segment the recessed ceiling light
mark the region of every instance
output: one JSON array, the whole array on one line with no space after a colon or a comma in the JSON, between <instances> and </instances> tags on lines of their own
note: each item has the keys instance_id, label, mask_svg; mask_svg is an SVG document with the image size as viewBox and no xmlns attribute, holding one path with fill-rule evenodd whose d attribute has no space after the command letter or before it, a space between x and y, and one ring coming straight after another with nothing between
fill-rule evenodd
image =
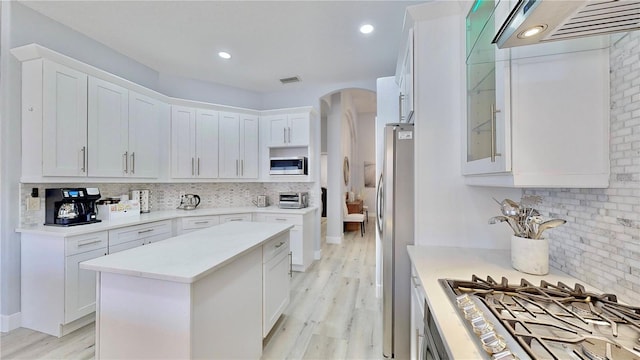
<instances>
[{"instance_id":1,"label":"recessed ceiling light","mask_svg":"<svg viewBox=\"0 0 640 360\"><path fill-rule=\"evenodd\" d=\"M231 55L227 52L222 51L218 53L218 56L224 59L230 59L231 57Z\"/></svg>"},{"instance_id":2,"label":"recessed ceiling light","mask_svg":"<svg viewBox=\"0 0 640 360\"><path fill-rule=\"evenodd\" d=\"M534 36L546 30L547 26L545 25L537 25L521 32L516 36L519 38L526 38Z\"/></svg>"},{"instance_id":3,"label":"recessed ceiling light","mask_svg":"<svg viewBox=\"0 0 640 360\"><path fill-rule=\"evenodd\" d=\"M364 34L368 34L372 32L373 32L374 28L371 24L364 24L366 25L362 25L359 30L360 30L360 32Z\"/></svg>"}]
</instances>

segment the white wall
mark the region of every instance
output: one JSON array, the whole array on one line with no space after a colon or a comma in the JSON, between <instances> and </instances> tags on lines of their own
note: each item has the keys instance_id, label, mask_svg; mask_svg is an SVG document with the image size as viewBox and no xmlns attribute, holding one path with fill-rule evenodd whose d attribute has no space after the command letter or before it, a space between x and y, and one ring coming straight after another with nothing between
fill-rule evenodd
<instances>
[{"instance_id":1,"label":"white wall","mask_svg":"<svg viewBox=\"0 0 640 360\"><path fill-rule=\"evenodd\" d=\"M415 182L416 200L415 236L416 244L488 248L509 248L510 233L507 226L488 225L487 219L500 213L492 197L500 199L506 198L520 199L521 191L517 189L485 188L466 186L461 171L461 160L462 122L466 118L465 89L465 16L468 11L455 2L434 2L420 6L430 18L415 24L415 102L415 161L416 165Z\"/></svg>"},{"instance_id":2,"label":"white wall","mask_svg":"<svg viewBox=\"0 0 640 360\"><path fill-rule=\"evenodd\" d=\"M376 162L376 144L375 113L359 113L357 126L359 138L358 139L358 145L359 163L355 165L357 166L362 175L359 180L359 184L355 184L356 191L361 190L363 194L364 205L368 206L370 211L369 215L372 216L373 210L375 207L375 187L365 188L364 180L364 166L365 162L374 163ZM374 185L377 180L374 173Z\"/></svg>"}]
</instances>

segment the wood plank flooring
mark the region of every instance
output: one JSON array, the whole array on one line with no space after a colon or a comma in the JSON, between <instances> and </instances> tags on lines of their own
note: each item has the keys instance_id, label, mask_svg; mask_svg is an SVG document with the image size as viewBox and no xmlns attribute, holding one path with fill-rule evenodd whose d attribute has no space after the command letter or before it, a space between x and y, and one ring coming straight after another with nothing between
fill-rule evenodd
<instances>
[{"instance_id":1,"label":"wood plank flooring","mask_svg":"<svg viewBox=\"0 0 640 360\"><path fill-rule=\"evenodd\" d=\"M376 298L375 279L375 225L372 220L367 224L365 236L361 237L359 231L347 232L342 245L326 244L325 239L326 222L322 221L322 260L316 261L306 273L294 272L291 285L291 303L264 342L263 359L382 359L382 328L381 299ZM0 335L0 359L93 359L95 347L95 324L90 324L61 338L22 328Z\"/></svg>"}]
</instances>

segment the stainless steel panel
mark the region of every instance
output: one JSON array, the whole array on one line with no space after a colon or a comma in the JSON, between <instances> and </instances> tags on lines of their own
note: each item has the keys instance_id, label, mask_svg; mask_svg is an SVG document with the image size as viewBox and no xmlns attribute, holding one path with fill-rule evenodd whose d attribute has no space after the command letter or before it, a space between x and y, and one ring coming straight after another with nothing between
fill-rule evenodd
<instances>
[{"instance_id":1,"label":"stainless steel panel","mask_svg":"<svg viewBox=\"0 0 640 360\"><path fill-rule=\"evenodd\" d=\"M406 359L410 357L410 325L411 321L410 304L410 263L406 247L414 242L414 153L413 124L388 124L385 128L385 143L383 173L382 207L384 213L382 219L383 283L383 355L388 358Z\"/></svg>"}]
</instances>

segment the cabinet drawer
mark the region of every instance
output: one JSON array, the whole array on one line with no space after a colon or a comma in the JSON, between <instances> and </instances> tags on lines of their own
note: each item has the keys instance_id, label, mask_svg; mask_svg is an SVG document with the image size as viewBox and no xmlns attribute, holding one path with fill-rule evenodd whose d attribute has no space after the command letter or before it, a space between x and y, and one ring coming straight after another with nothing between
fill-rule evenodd
<instances>
[{"instance_id":1,"label":"cabinet drawer","mask_svg":"<svg viewBox=\"0 0 640 360\"><path fill-rule=\"evenodd\" d=\"M289 253L289 243L288 236L284 235L271 240L263 245L263 263L266 263L273 258L284 252Z\"/></svg>"},{"instance_id":2,"label":"cabinet drawer","mask_svg":"<svg viewBox=\"0 0 640 360\"><path fill-rule=\"evenodd\" d=\"M137 239L139 240L136 240L109 246L109 254L111 254L126 250L140 246L144 244L145 240L141 239Z\"/></svg>"},{"instance_id":3,"label":"cabinet drawer","mask_svg":"<svg viewBox=\"0 0 640 360\"><path fill-rule=\"evenodd\" d=\"M250 213L244 213L242 214L238 214L220 215L220 224L232 221L252 221L252 214Z\"/></svg>"},{"instance_id":4,"label":"cabinet drawer","mask_svg":"<svg viewBox=\"0 0 640 360\"><path fill-rule=\"evenodd\" d=\"M303 226L303 216L296 214L258 214L257 221L263 222L276 223L284 223Z\"/></svg>"},{"instance_id":5,"label":"cabinet drawer","mask_svg":"<svg viewBox=\"0 0 640 360\"><path fill-rule=\"evenodd\" d=\"M100 232L80 235L67 238L65 244L65 252L66 256L85 252L93 250L107 247L108 241L108 234L106 231Z\"/></svg>"},{"instance_id":6,"label":"cabinet drawer","mask_svg":"<svg viewBox=\"0 0 640 360\"><path fill-rule=\"evenodd\" d=\"M219 224L220 220L219 216L200 216L194 217L182 218L182 229L185 230L198 229L210 227Z\"/></svg>"},{"instance_id":7,"label":"cabinet drawer","mask_svg":"<svg viewBox=\"0 0 640 360\"><path fill-rule=\"evenodd\" d=\"M418 306L418 308L421 313L421 319L423 316L423 311L422 305L425 301L425 294L420 280L413 265L411 271L411 283L413 296Z\"/></svg>"},{"instance_id":8,"label":"cabinet drawer","mask_svg":"<svg viewBox=\"0 0 640 360\"><path fill-rule=\"evenodd\" d=\"M171 220L165 220L167 221L162 221L138 225L128 227L109 231L109 245L111 246L135 240L148 238L154 236L163 235L167 237L167 238L171 236Z\"/></svg>"}]
</instances>

